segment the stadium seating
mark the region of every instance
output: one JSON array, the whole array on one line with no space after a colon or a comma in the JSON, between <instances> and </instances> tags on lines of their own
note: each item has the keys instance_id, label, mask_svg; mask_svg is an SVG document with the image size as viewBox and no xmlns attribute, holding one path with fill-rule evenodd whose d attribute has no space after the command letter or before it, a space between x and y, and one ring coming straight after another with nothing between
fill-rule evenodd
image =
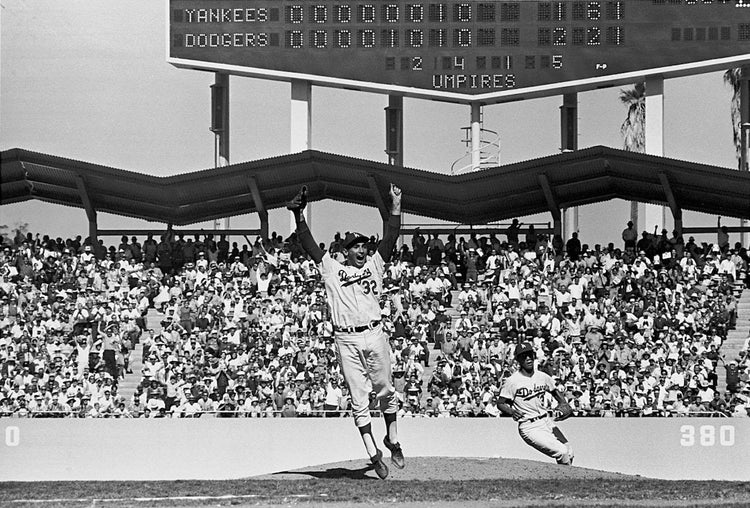
<instances>
[{"instance_id":1,"label":"stadium seating","mask_svg":"<svg viewBox=\"0 0 750 508\"><path fill-rule=\"evenodd\" d=\"M738 245L723 252L711 245L683 244L645 235L636 250L584 245L572 251L536 235L518 243L501 242L497 236L461 238L417 235L394 253L382 290L382 319L391 333L394 378L403 417L499 417L495 399L504 379L514 371L513 349L521 340L534 343L538 368L552 374L579 416L604 417L684 416L746 416L750 403L747 313L737 314L750 300L750 291L742 291L748 272L747 250ZM66 240L19 234L3 241L0 262L0 417L336 417L350 414L349 399L333 346L333 330L317 270L292 238L286 241L274 234L270 240L241 246L220 238L166 234L159 239L122 238L118 246L91 245L79 238ZM333 256L343 256L336 238L328 247ZM728 336L739 345L734 349L723 348Z\"/></svg>"}]
</instances>

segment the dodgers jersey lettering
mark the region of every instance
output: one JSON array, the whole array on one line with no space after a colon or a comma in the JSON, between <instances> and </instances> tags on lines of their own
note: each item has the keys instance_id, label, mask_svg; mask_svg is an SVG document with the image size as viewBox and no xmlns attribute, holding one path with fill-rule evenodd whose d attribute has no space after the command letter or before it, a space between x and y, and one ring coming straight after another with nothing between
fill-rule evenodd
<instances>
[{"instance_id":1,"label":"dodgers jersey lettering","mask_svg":"<svg viewBox=\"0 0 750 508\"><path fill-rule=\"evenodd\" d=\"M343 264L333 259L327 251L320 262L320 269L332 314L332 319L335 326L344 327L368 325L371 321L381 320L381 311L379 300L382 288L382 281L384 270L384 261L378 251L369 257L361 269Z\"/></svg>"},{"instance_id":2,"label":"dodgers jersey lettering","mask_svg":"<svg viewBox=\"0 0 750 508\"><path fill-rule=\"evenodd\" d=\"M500 392L500 396L512 401L514 407L524 415L518 423L522 423L538 416L546 415L547 411L543 408L542 403L546 392L554 390L555 386L553 379L547 374L541 371L535 370L531 377L524 376L521 372L516 372L507 378Z\"/></svg>"}]
</instances>

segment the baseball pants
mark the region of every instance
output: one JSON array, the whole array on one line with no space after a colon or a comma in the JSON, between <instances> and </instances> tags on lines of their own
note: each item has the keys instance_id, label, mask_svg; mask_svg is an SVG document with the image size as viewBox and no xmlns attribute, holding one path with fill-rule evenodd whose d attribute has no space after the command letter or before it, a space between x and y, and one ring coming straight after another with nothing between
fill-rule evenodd
<instances>
[{"instance_id":1,"label":"baseball pants","mask_svg":"<svg viewBox=\"0 0 750 508\"><path fill-rule=\"evenodd\" d=\"M398 409L398 403L392 381L392 370L390 360L390 347L387 334L383 330L382 324L372 329L357 333L336 333L335 340L337 353L342 372L350 391L355 422L358 428L364 426L371 422L369 410L370 396L371 391L375 392L382 413L395 413Z\"/></svg>"},{"instance_id":2,"label":"baseball pants","mask_svg":"<svg viewBox=\"0 0 750 508\"><path fill-rule=\"evenodd\" d=\"M573 452L572 448L560 431L549 418L543 418L533 422L523 422L519 424L518 429L520 435L525 442L534 448L550 457L554 458L558 464L570 464L573 458Z\"/></svg>"}]
</instances>

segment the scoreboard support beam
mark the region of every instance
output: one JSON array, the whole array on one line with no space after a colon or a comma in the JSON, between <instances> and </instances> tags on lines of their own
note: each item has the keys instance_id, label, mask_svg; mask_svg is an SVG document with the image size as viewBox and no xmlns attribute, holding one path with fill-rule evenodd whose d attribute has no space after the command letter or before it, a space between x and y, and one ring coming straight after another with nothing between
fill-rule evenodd
<instances>
[{"instance_id":1,"label":"scoreboard support beam","mask_svg":"<svg viewBox=\"0 0 750 508\"><path fill-rule=\"evenodd\" d=\"M215 155L214 168L224 167L229 165L230 142L229 117L229 74L217 72L215 75L215 81L211 88L212 113L211 120L211 130L214 134L215 150ZM230 217L224 218L224 229L230 229Z\"/></svg>"},{"instance_id":2,"label":"scoreboard support beam","mask_svg":"<svg viewBox=\"0 0 750 508\"><path fill-rule=\"evenodd\" d=\"M563 103L560 108L561 124L561 152L574 151L578 149L578 121L577 112L578 100L577 93L567 93L563 95Z\"/></svg>"},{"instance_id":3,"label":"scoreboard support beam","mask_svg":"<svg viewBox=\"0 0 750 508\"><path fill-rule=\"evenodd\" d=\"M389 94L388 99L388 105L385 109L386 147L385 151L388 156L388 164L392 166L403 167L404 154L403 143L403 95ZM374 175L368 175L368 184L375 197L383 222L383 236L386 233L389 211L381 194L377 187ZM402 222L405 216L402 210Z\"/></svg>"},{"instance_id":4,"label":"scoreboard support beam","mask_svg":"<svg viewBox=\"0 0 750 508\"><path fill-rule=\"evenodd\" d=\"M211 129L215 135L216 146L215 157L215 167L223 167L229 165L230 142L229 135L229 74L216 72L215 75L215 83L211 86L212 96L212 125Z\"/></svg>"},{"instance_id":5,"label":"scoreboard support beam","mask_svg":"<svg viewBox=\"0 0 750 508\"><path fill-rule=\"evenodd\" d=\"M577 93L567 93L563 95L563 103L560 107L561 133L561 143L560 147L562 152L574 151L578 149L578 111L577 113L578 100ZM565 209L563 213L561 229L559 233L564 239L573 231L578 232L579 228L579 207L574 207L571 209Z\"/></svg>"},{"instance_id":6,"label":"scoreboard support beam","mask_svg":"<svg viewBox=\"0 0 750 508\"><path fill-rule=\"evenodd\" d=\"M645 89L645 152L650 155L664 156L664 79L660 76L650 76L646 78ZM651 232L651 228L655 225L658 231L665 227L666 208L664 206L642 203L639 207L638 219L643 219L636 222L636 227L642 231Z\"/></svg>"},{"instance_id":7,"label":"scoreboard support beam","mask_svg":"<svg viewBox=\"0 0 750 508\"><path fill-rule=\"evenodd\" d=\"M388 155L388 161L389 165L403 167L403 96L399 95L389 94L388 99L388 105L385 109L386 115L386 152Z\"/></svg>"},{"instance_id":8,"label":"scoreboard support beam","mask_svg":"<svg viewBox=\"0 0 750 508\"><path fill-rule=\"evenodd\" d=\"M311 149L312 111L312 90L310 81L296 80L292 80L291 85L291 120L290 149L291 153L296 153Z\"/></svg>"},{"instance_id":9,"label":"scoreboard support beam","mask_svg":"<svg viewBox=\"0 0 750 508\"><path fill-rule=\"evenodd\" d=\"M471 120L470 124L471 140L471 171L477 171L481 169L481 103L477 102L471 102Z\"/></svg>"},{"instance_id":10,"label":"scoreboard support beam","mask_svg":"<svg viewBox=\"0 0 750 508\"><path fill-rule=\"evenodd\" d=\"M290 153L298 153L312 148L312 86L310 81L302 80L291 80L291 106L290 111L291 115L290 130ZM312 218L311 203L308 203L303 213L309 226L312 226ZM296 227L293 218L290 218L290 232L294 231Z\"/></svg>"},{"instance_id":11,"label":"scoreboard support beam","mask_svg":"<svg viewBox=\"0 0 750 508\"><path fill-rule=\"evenodd\" d=\"M660 77L650 77L646 79L645 92L645 106L646 110L645 133L646 153L653 155L663 156L664 106L664 80Z\"/></svg>"}]
</instances>

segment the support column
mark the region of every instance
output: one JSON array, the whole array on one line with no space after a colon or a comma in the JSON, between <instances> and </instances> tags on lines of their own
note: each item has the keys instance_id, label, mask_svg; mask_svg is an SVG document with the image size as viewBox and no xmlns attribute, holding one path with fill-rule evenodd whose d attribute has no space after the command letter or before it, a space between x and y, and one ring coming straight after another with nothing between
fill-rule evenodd
<instances>
[{"instance_id":1,"label":"support column","mask_svg":"<svg viewBox=\"0 0 750 508\"><path fill-rule=\"evenodd\" d=\"M664 156L663 142L664 138L664 82L663 77L648 77L645 86L645 153L658 156ZM638 220L639 238L641 232L646 231L652 234L656 225L659 233L665 226L666 209L664 206L641 203L638 207Z\"/></svg>"},{"instance_id":2,"label":"support column","mask_svg":"<svg viewBox=\"0 0 750 508\"><path fill-rule=\"evenodd\" d=\"M471 165L472 171L477 171L480 169L481 161L481 104L477 102L471 102L471 121L470 125L471 133Z\"/></svg>"},{"instance_id":3,"label":"support column","mask_svg":"<svg viewBox=\"0 0 750 508\"><path fill-rule=\"evenodd\" d=\"M268 240L269 224L268 213L263 200L256 180L254 176L250 176L248 179L248 186L252 196L258 214L260 219L260 235L263 240Z\"/></svg>"},{"instance_id":4,"label":"support column","mask_svg":"<svg viewBox=\"0 0 750 508\"><path fill-rule=\"evenodd\" d=\"M750 67L742 67L740 75L740 156L739 167L740 171L750 171L750 74ZM740 241L742 246L747 247L747 234L743 230L740 234ZM743 217L740 222L740 226L744 228L747 222Z\"/></svg>"},{"instance_id":5,"label":"support column","mask_svg":"<svg viewBox=\"0 0 750 508\"><path fill-rule=\"evenodd\" d=\"M291 85L291 127L290 150L293 153L304 151L310 149L311 145L311 126L312 98L311 84L309 81L297 80L292 80Z\"/></svg>"},{"instance_id":6,"label":"support column","mask_svg":"<svg viewBox=\"0 0 750 508\"><path fill-rule=\"evenodd\" d=\"M385 109L386 117L386 147L385 151L388 156L388 165L403 166L403 97L398 95L388 95L389 100L388 105Z\"/></svg>"},{"instance_id":7,"label":"support column","mask_svg":"<svg viewBox=\"0 0 750 508\"><path fill-rule=\"evenodd\" d=\"M229 75L224 73L215 73L215 81L211 88L212 115L211 118L211 130L215 136L215 168L226 167L229 163L229 139L230 135L229 126ZM224 218L224 229L230 229L230 217Z\"/></svg>"},{"instance_id":8,"label":"support column","mask_svg":"<svg viewBox=\"0 0 750 508\"><path fill-rule=\"evenodd\" d=\"M291 80L291 102L290 145L290 153L297 153L311 149L312 111L312 91L310 82L303 80ZM309 226L312 227L312 216L311 203L308 203L303 213ZM290 217L290 231L294 231L296 227L294 223L294 219Z\"/></svg>"},{"instance_id":9,"label":"support column","mask_svg":"<svg viewBox=\"0 0 750 508\"><path fill-rule=\"evenodd\" d=\"M561 130L561 152L578 150L577 102L577 93L568 93L563 95L563 103L560 108Z\"/></svg>"},{"instance_id":10,"label":"support column","mask_svg":"<svg viewBox=\"0 0 750 508\"><path fill-rule=\"evenodd\" d=\"M404 154L403 143L403 96L397 95L389 95L389 100L388 105L385 109L386 115L386 150L389 165L403 167L403 158ZM389 211L378 189L373 175L368 175L368 183L375 197L383 222L382 231L384 236L387 229L387 222L389 218ZM405 220L405 214L402 210L402 224Z\"/></svg>"},{"instance_id":11,"label":"support column","mask_svg":"<svg viewBox=\"0 0 750 508\"><path fill-rule=\"evenodd\" d=\"M90 200L84 180L81 175L76 175L76 185L83 205L88 219L89 231L89 238L91 243L92 251L95 255L98 248L98 238L97 213Z\"/></svg>"},{"instance_id":12,"label":"support column","mask_svg":"<svg viewBox=\"0 0 750 508\"><path fill-rule=\"evenodd\" d=\"M386 201L381 193L377 183L376 177L372 174L368 174L367 179L368 185L372 194L381 217L384 221L388 220L390 213L390 208L386 205Z\"/></svg>"},{"instance_id":13,"label":"support column","mask_svg":"<svg viewBox=\"0 0 750 508\"><path fill-rule=\"evenodd\" d=\"M560 109L561 131L561 143L560 147L562 152L574 151L578 149L577 102L577 93L568 93L563 95L563 103ZM577 206L563 211L565 217L564 238L566 238L571 232L579 230L579 210ZM564 234L562 226L559 234Z\"/></svg>"},{"instance_id":14,"label":"support column","mask_svg":"<svg viewBox=\"0 0 750 508\"><path fill-rule=\"evenodd\" d=\"M376 177L372 174L367 174L367 180L369 188L379 212L382 222L382 233L385 235L390 214L390 210L386 203L386 199L382 195L378 186Z\"/></svg>"},{"instance_id":15,"label":"support column","mask_svg":"<svg viewBox=\"0 0 750 508\"><path fill-rule=\"evenodd\" d=\"M682 220L682 211L674 196L669 179L664 172L659 173L659 178L672 214L674 221L674 229L678 235L682 234L683 225Z\"/></svg>"},{"instance_id":16,"label":"support column","mask_svg":"<svg viewBox=\"0 0 750 508\"><path fill-rule=\"evenodd\" d=\"M538 180L544 193L548 208L553 218L553 235L560 235L562 238L563 232L563 223L561 211L555 195L545 173L538 175Z\"/></svg>"}]
</instances>

